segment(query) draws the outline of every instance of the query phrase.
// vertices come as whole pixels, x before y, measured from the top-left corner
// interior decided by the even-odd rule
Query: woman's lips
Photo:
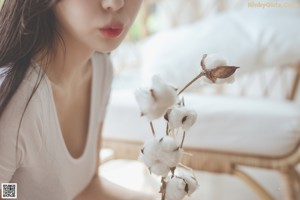
[[[116,38],[121,35],[122,31],[123,33],[124,28],[122,24],[109,24],[111,25],[107,25],[99,29],[101,34],[105,37],[108,38]]]

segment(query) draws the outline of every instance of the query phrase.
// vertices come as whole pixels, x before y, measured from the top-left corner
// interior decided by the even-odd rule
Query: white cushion
[[[203,148],[253,154],[276,156],[283,155],[293,150],[300,138],[300,109],[290,102],[264,100],[262,99],[249,99],[234,97],[201,95],[190,93],[184,94],[186,105],[196,110],[198,114],[198,118],[195,124],[186,135],[184,147],[197,148]],[[145,118],[140,117],[140,113],[133,94],[133,90],[113,90],[110,103],[107,112],[104,129],[104,138],[108,138],[131,141],[139,141],[143,142],[147,138],[152,138],[152,133],[149,124]],[[163,118],[153,122],[158,135],[164,134],[166,126]],[[177,138],[180,142],[181,135]]]
[[[277,66],[281,64],[299,62],[300,42],[299,26],[300,22],[300,8],[288,9],[262,9],[246,8],[240,11],[235,11],[211,17],[193,24],[161,32],[148,39],[144,44],[141,52],[143,64],[141,66],[143,79],[147,85],[153,74],[159,74],[164,80],[178,86],[180,88],[195,76],[200,70],[199,63],[203,53],[213,54],[211,53],[222,55],[228,59],[228,64],[242,67],[236,72],[239,74],[264,67]],[[191,88],[198,86],[196,82]]]

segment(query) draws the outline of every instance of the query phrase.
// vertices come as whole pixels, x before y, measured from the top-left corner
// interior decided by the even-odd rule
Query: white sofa
[[[134,89],[140,86],[148,85],[152,74],[158,74],[167,81],[180,88],[195,76],[200,71],[199,62],[203,53],[215,53],[225,56],[231,65],[240,66],[235,84],[228,87],[227,92],[239,86],[241,77],[247,76],[251,72],[267,71],[267,77],[277,66],[300,63],[300,9],[256,9],[246,8],[240,11],[231,12],[208,18],[202,21],[175,29],[162,32],[155,35],[140,44],[139,48],[142,56],[141,68],[135,69],[129,73],[117,74],[114,84],[103,133],[105,141],[113,141],[130,142],[141,144],[147,138],[152,137],[150,126],[146,120],[140,117],[138,107],[133,95]],[[260,98],[247,98],[239,96],[224,96],[195,92],[199,87],[203,87],[203,82],[199,81],[187,93],[183,94],[187,105],[196,109],[198,116],[197,122],[187,134],[184,147],[190,149],[204,149],[251,155],[278,157],[286,155],[296,148],[300,140],[300,111],[298,101]],[[162,135],[165,131],[165,122],[161,120],[154,121],[154,126]],[[288,74],[288,79],[292,79],[292,74]],[[256,86],[251,90],[257,90]],[[249,84],[254,80],[250,79]]]

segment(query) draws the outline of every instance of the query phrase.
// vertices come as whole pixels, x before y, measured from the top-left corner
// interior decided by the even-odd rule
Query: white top
[[[24,107],[30,95],[38,77],[39,68],[31,67],[24,80],[9,104],[0,122],[0,184],[6,182],[18,183],[18,199],[61,200],[67,200],[72,199],[84,189],[90,181],[95,171],[97,154],[97,142],[99,125],[103,120],[111,88],[112,74],[112,69],[110,61],[106,54],[95,53],[92,59],[93,72],[89,128],[85,148],[82,156],[76,159],[72,157],[67,148],[62,135],[56,110],[50,82],[46,75],[44,76],[39,87],[30,102],[24,114],[19,133],[17,131]]]

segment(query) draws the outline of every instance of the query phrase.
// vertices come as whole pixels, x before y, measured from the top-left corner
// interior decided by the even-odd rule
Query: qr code
[[[1,194],[2,199],[17,199],[17,184],[15,183],[2,183],[1,186],[2,196]]]

